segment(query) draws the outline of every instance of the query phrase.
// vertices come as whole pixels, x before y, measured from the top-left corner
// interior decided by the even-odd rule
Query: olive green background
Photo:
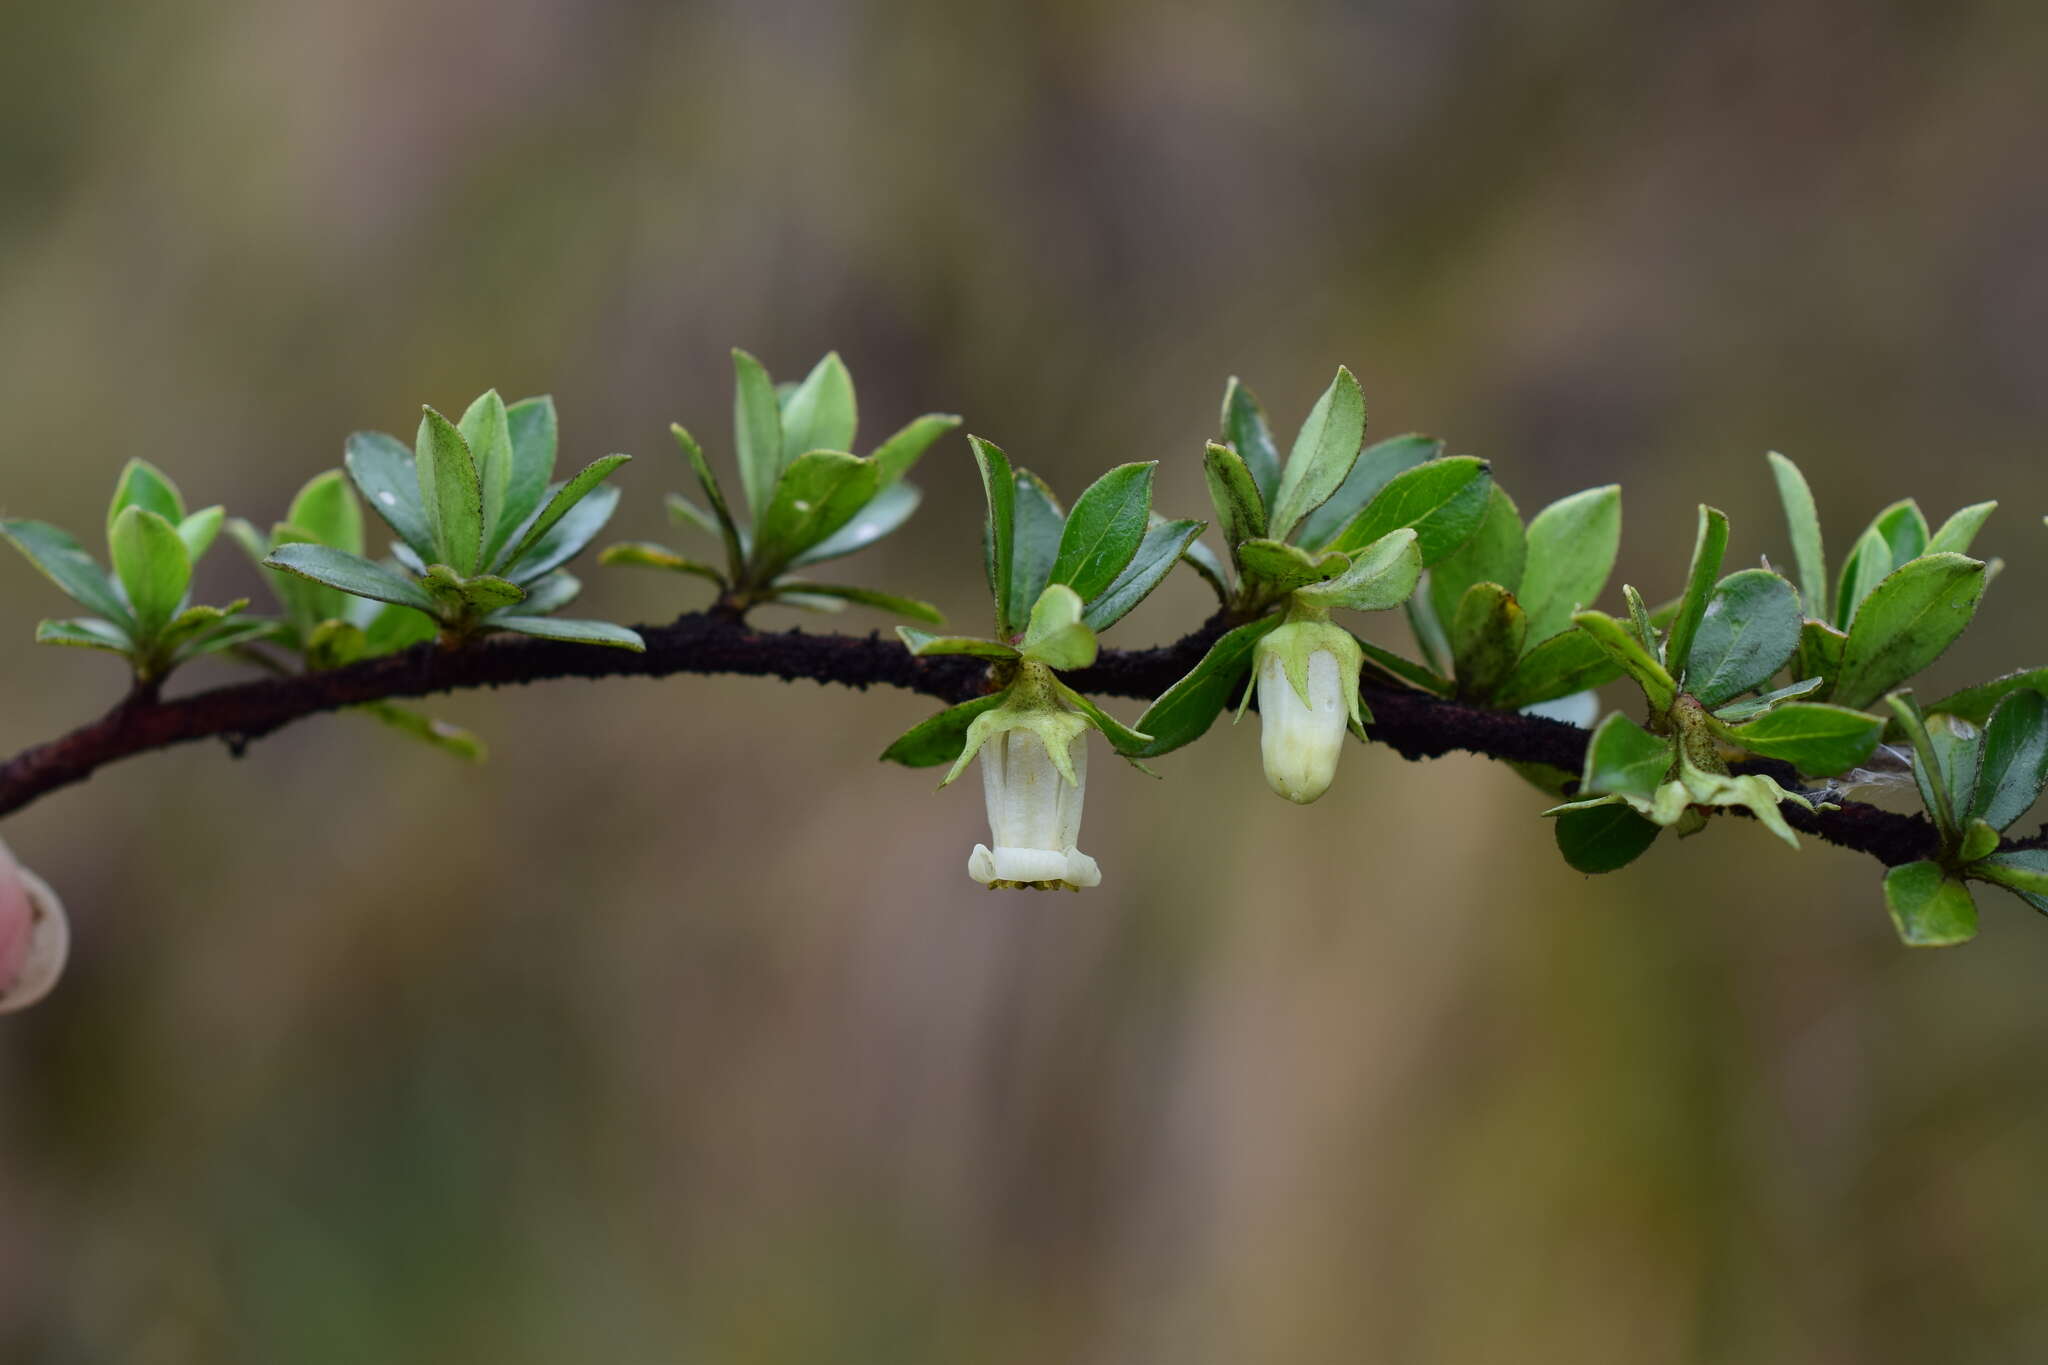
[[[985,894],[963,871],[984,826],[978,791],[871,761],[926,702],[801,684],[683,679],[547,686],[436,702],[496,746],[473,770],[348,716],[302,724],[234,760],[216,744],[131,761],[6,821],[5,838],[68,899],[79,943],[71,976],[45,1008],[0,1022],[0,1357],[9,1361],[2014,1362],[2048,1352],[2048,923],[1992,891],[1977,944],[1936,954],[1895,946],[1871,861],[1730,822],[1598,881],[1560,864],[1533,790],[1475,758],[1414,765],[1356,746],[1324,802],[1293,810],[1264,791],[1252,722],[1165,761],[1157,784],[1097,754],[1083,842],[1106,880],[1078,898]],[[1376,434],[1424,428],[1487,458],[1525,510],[1596,482],[1626,485],[1621,581],[1675,591],[1701,498],[1734,518],[1731,565],[1787,550],[1762,452],[1782,448],[1808,469],[1836,555],[1883,502],[2004,500],[1979,545],[2009,562],[1971,633],[1927,677],[1935,691],[2044,661],[2048,18],[2038,3],[1485,3],[960,6],[805,3],[128,3],[11,6],[0,58],[0,508],[94,533],[123,460],[158,460],[192,497],[268,522],[359,426],[411,433],[419,403],[553,391],[569,460],[630,450],[618,538],[665,535],[659,495],[685,481],[665,425],[683,419],[726,461],[730,344],[790,378],[835,345],[855,370],[871,439],[925,408],[953,410],[1069,494],[1111,462],[1159,458],[1162,509],[1206,516],[1197,459],[1227,375],[1242,374],[1288,432],[1340,361],[1361,376]],[[52,736],[117,698],[118,663],[28,643],[61,599],[11,554],[0,568],[0,749]],[[843,578],[932,597],[968,627],[982,620],[975,476],[957,436],[926,458],[924,511]],[[703,584],[582,565],[592,614],[654,621],[703,602]],[[1109,637],[1128,646],[1174,637],[1208,611],[1185,573]],[[258,586],[224,542],[202,572],[221,597]]]

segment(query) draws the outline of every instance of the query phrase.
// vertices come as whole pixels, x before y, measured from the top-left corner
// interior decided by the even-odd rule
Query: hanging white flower
[[[1255,658],[1264,769],[1269,786],[1277,794],[1300,805],[1313,802],[1326,792],[1335,777],[1348,726],[1362,724],[1358,688],[1363,655],[1355,639],[1340,627],[1313,620],[1297,620],[1280,626],[1258,642]]]
[[[1098,885],[1101,873],[1094,859],[1076,848],[1085,797],[1086,767],[1086,731],[1081,729],[1064,746],[1063,762],[1056,761],[1048,739],[1036,727],[1007,729],[986,743],[979,755],[993,846],[976,844],[967,869],[974,880],[986,886],[1050,886],[1075,890]]]
[[[0,843],[0,1014],[27,1008],[47,995],[62,974],[69,950],[68,921],[61,901],[43,880],[18,864],[4,843]]]

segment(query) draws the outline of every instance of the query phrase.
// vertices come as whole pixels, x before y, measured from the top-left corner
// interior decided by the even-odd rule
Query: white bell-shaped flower
[[[993,847],[977,844],[969,860],[969,875],[981,885],[1079,889],[1100,884],[1100,870],[1094,859],[1076,848],[1084,803],[1086,774],[1086,730],[1076,727],[1070,737],[1024,726],[1002,730],[988,739],[979,752]],[[1064,743],[1064,763],[1057,762],[1050,745]]]
[[[69,927],[63,905],[47,883],[18,864],[4,843],[0,843],[0,1014],[23,1009],[46,996],[61,976],[69,951]]]
[[[1323,622],[1301,621],[1284,624],[1260,641],[1255,657],[1264,772],[1273,792],[1300,805],[1314,802],[1327,791],[1335,776],[1348,727],[1361,721],[1358,685],[1363,653],[1348,632]]]

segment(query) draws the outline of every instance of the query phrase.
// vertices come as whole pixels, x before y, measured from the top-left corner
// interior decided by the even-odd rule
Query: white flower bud
[[[990,737],[979,752],[993,847],[977,844],[969,860],[969,876],[983,885],[1021,885],[1078,890],[1101,882],[1096,860],[1076,848],[1085,795],[1086,767],[1086,730],[1075,725],[1069,738],[1031,725],[1005,729]],[[1057,763],[1049,745],[1064,743],[1066,764]],[[1072,781],[1060,769],[1069,768]]]
[[[0,1014],[23,1009],[47,996],[61,975],[69,950],[69,926],[61,901],[43,880],[19,865],[4,844],[0,842]]]
[[[1264,769],[1271,790],[1298,805],[1313,802],[1326,792],[1335,777],[1348,726],[1360,720],[1358,685],[1363,653],[1348,632],[1324,622],[1305,620],[1286,623],[1260,641],[1255,658]]]

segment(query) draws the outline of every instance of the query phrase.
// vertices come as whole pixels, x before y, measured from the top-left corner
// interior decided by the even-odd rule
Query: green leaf
[[[117,592],[107,574],[67,532],[46,523],[23,519],[0,519],[0,531],[33,565],[73,600],[123,626],[133,624],[132,614]]]
[[[436,554],[430,523],[421,501],[419,479],[413,453],[392,436],[377,432],[354,432],[345,445],[345,468],[363,499],[414,552],[425,558]]]
[[[1510,673],[1521,654],[1528,627],[1527,619],[1513,594],[1499,584],[1479,583],[1468,589],[1450,623],[1448,633],[1460,694],[1477,698],[1490,697]]]
[[[743,491],[750,511],[759,519],[782,470],[783,433],[782,420],[773,383],[767,372],[753,356],[737,348],[732,352],[735,372],[734,424],[735,444]]]
[[[1882,510],[1873,521],[1871,528],[1884,538],[1890,550],[1891,563],[1899,566],[1921,555],[1926,549],[1929,537],[1929,528],[1924,516],[1914,500],[1908,498],[1899,501]]]
[[[670,493],[665,496],[664,502],[670,523],[680,528],[693,528],[713,537],[721,537],[723,533],[722,523],[712,513],[681,494]]]
[[[624,454],[611,454],[590,463],[556,491],[510,551],[504,554],[498,568],[523,581],[558,566],[595,536],[616,506],[616,489],[608,500],[596,504],[574,524],[589,527],[572,549],[543,568],[534,567],[550,557],[541,545],[567,516],[588,498],[610,474],[632,458]],[[601,507],[602,516],[594,515]]]
[[[175,528],[186,549],[189,560],[195,564],[202,558],[217,536],[224,522],[224,508],[216,505],[195,512],[175,524]]]
[[[1222,442],[1238,456],[1246,467],[1258,495],[1260,529],[1255,534],[1264,535],[1265,508],[1270,507],[1278,491],[1281,474],[1280,458],[1264,412],[1253,392],[1234,376],[1228,381],[1222,407],[1221,424]]]
[[[1320,396],[1303,425],[1287,459],[1273,504],[1270,532],[1275,539],[1286,540],[1300,521],[1334,494],[1350,472],[1360,452],[1366,421],[1364,401],[1356,380],[1348,369],[1340,367],[1330,386]]]
[[[2048,849],[2024,849],[1995,853],[1974,862],[1968,870],[1971,875],[1995,883],[2018,895],[2036,910],[2048,914]]]
[[[1725,738],[1758,755],[1791,762],[1803,772],[1821,776],[1835,776],[1866,763],[1880,741],[1884,727],[1882,719],[1842,707],[1820,703],[1789,701],[1751,720],[1734,725],[1711,721],[1713,728]]]
[[[1489,512],[1491,484],[1488,464],[1471,456],[1436,459],[1395,476],[1327,548],[1346,552],[1371,543],[1403,526],[1415,528],[1425,569],[1450,556],[1472,538]]]
[[[1940,553],[1915,559],[1888,576],[1870,593],[1850,625],[1833,699],[1851,707],[1863,707],[1932,663],[1962,632],[1974,614],[1985,585],[1985,564],[1958,554]]]
[[[1716,509],[1701,504],[1694,552],[1685,591],[1667,632],[1664,659],[1671,671],[1682,676],[1689,666],[1694,638],[1715,589],[1728,538],[1727,518]]]
[[[829,598],[886,611],[933,625],[943,625],[944,615],[931,604],[915,599],[865,588],[836,584],[818,583],[799,579],[785,578],[778,581],[775,592],[796,591],[808,596]]]
[[[1997,501],[1988,501],[1964,507],[1952,515],[1928,540],[1924,553],[1931,554],[1948,553],[1967,554],[1979,530],[1998,505]]]
[[[1672,739],[1653,735],[1617,711],[1607,715],[1594,731],[1588,743],[1580,790],[1587,795],[1620,794],[1652,801],[1658,788],[1671,778],[1676,759]]]
[[[1959,788],[1950,786],[1948,770],[1950,758],[1963,746],[1954,730],[1948,730],[1948,743],[1938,745],[1925,717],[1909,690],[1889,695],[1885,699],[1915,753],[1914,775],[1928,814],[1947,841],[1961,835],[1960,809],[1970,800],[1975,781],[1974,767],[1964,775],[1968,780]]]
[[[1763,714],[1783,702],[1807,696],[1819,690],[1823,682],[1822,678],[1812,677],[1755,696],[1718,707],[1712,713],[1718,720],[1731,724],[1736,724]]]
[[[923,414],[892,435],[871,453],[885,490],[903,478],[936,441],[962,424],[960,416],[946,414]]]
[[[114,568],[134,614],[134,634],[139,643],[151,642],[179,610],[191,579],[191,559],[175,527],[160,514],[132,504],[116,518],[109,542]]]
[[[1226,568],[1216,553],[1198,538],[1190,542],[1184,551],[1183,558],[1210,586],[1217,596],[1220,603],[1228,605],[1230,594]]]
[[[1019,467],[1013,471],[1015,515],[1011,573],[1005,615],[1009,621],[1023,623],[1051,579],[1054,562],[1058,555],[1065,516],[1050,488],[1037,475]]]
[[[1999,702],[2016,691],[2025,690],[2048,692],[2048,667],[2016,671],[1980,685],[1959,690],[1931,704],[1926,708],[1929,713],[1945,713],[1982,725]]]
[[[690,433],[679,424],[671,424],[671,430],[697,478],[700,486],[709,502],[727,552],[729,581],[736,582],[746,575],[746,547],[737,521],[717,479],[701,448]]]
[[[1237,545],[1265,537],[1268,529],[1267,512],[1253,475],[1237,453],[1224,446],[1212,443],[1205,448],[1204,471],[1218,527],[1235,563]]]
[[[488,622],[492,627],[538,638],[575,643],[623,648],[637,653],[646,651],[644,641],[635,631],[607,622],[541,616],[494,614]]]
[[[1809,619],[1803,623],[1797,671],[1811,676],[1818,675],[1823,679],[1823,695],[1832,689],[1833,681],[1839,674],[1847,639],[1846,634],[1821,621]]]
[[[2000,831],[2015,822],[2033,806],[2048,778],[2048,699],[2033,691],[2018,691],[2009,696],[1994,710],[1983,732],[1982,754],[1974,795],[1966,807],[1969,819],[1979,819]]]
[[[968,727],[976,717],[1002,703],[1007,692],[973,699],[942,711],[913,726],[882,752],[879,759],[913,767],[930,767],[953,763],[965,746]]]
[[[1878,528],[1874,526],[1865,531],[1855,544],[1839,575],[1835,607],[1837,627],[1846,631],[1862,603],[1895,566],[1889,542]]]
[[[463,574],[475,573],[481,565],[483,522],[482,490],[473,455],[458,429],[430,407],[425,409],[417,436],[415,457],[422,507],[433,532],[434,553],[428,558],[444,562]]]
[[[680,555],[660,545],[646,542],[611,544],[599,554],[599,563],[606,566],[640,567],[678,572],[702,577],[723,588],[726,582],[723,575],[716,567]]]
[[[1275,614],[1231,630],[1218,639],[1194,668],[1154,700],[1137,722],[1137,729],[1153,737],[1139,757],[1160,756],[1194,741],[1209,730],[1219,712],[1242,690],[1257,641],[1281,624],[1281,616]]]
[[[384,724],[453,756],[472,762],[483,762],[488,756],[487,746],[472,732],[449,723],[388,702],[375,702],[363,705],[359,709]]]
[[[1429,569],[1429,600],[1439,622],[1454,616],[1459,599],[1474,582],[1495,582],[1513,592],[1519,588],[1526,561],[1526,542],[1517,507],[1498,483],[1490,484],[1486,507],[1477,530],[1466,543]]]
[[[1793,550],[1804,615],[1820,620],[1829,620],[1826,567],[1822,533],[1814,500],[1809,485],[1795,463],[1781,453],[1769,452],[1767,457],[1785,515]]]
[[[34,637],[36,642],[42,644],[99,649],[127,657],[136,651],[136,645],[123,630],[112,622],[96,618],[79,618],[68,620],[43,620],[37,626]]]
[[[1394,680],[1405,683],[1435,695],[1448,698],[1454,694],[1455,688],[1451,681],[1438,675],[1423,665],[1364,640],[1360,640],[1359,644],[1369,665]]]
[[[133,458],[127,463],[118,481],[108,510],[107,529],[110,538],[117,518],[130,506],[138,506],[155,513],[176,526],[186,515],[182,498],[175,485],[153,465],[139,458]]]
[[[999,660],[1012,660],[1019,657],[1019,651],[1006,643],[962,636],[938,636],[907,626],[897,626],[896,632],[911,653],[919,657],[943,655],[963,655]]]
[[[1664,668],[1636,639],[1630,629],[1614,618],[1598,611],[1586,611],[1575,615],[1573,621],[1627,673],[1637,681],[1653,710],[1661,713],[1669,709],[1676,697],[1677,685]]]
[[[1893,867],[1883,880],[1886,902],[1900,940],[1908,946],[1923,947],[1949,946],[1969,941],[1977,935],[1978,919],[1974,901],[1962,880],[1945,874],[1938,862],[1920,861]]]
[[[354,554],[362,554],[365,543],[362,509],[341,470],[329,470],[305,484],[291,503],[286,520],[313,541]]]
[[[1083,623],[1083,599],[1071,588],[1059,582],[1047,587],[1032,609],[1021,647],[1024,656],[1061,671],[1084,668],[1093,663],[1098,651],[1096,635]]]
[[[1298,589],[1297,597],[1310,604],[1361,611],[1387,610],[1404,604],[1414,593],[1421,575],[1421,559],[1417,537],[1412,529],[1402,528],[1351,554],[1349,566],[1338,576]]]
[[[1638,858],[1656,840],[1661,828],[1620,802],[1564,811],[1555,818],[1554,834],[1558,847],[1566,862],[1574,869],[1591,875],[1615,871]]]
[[[804,552],[838,532],[874,499],[879,488],[879,475],[872,461],[838,451],[814,450],[803,453],[783,471],[768,505],[757,525],[753,550],[753,572],[758,582],[769,580]]]
[[[1764,683],[1789,661],[1799,644],[1803,619],[1795,590],[1789,582],[1766,569],[1747,569],[1728,576],[1713,590],[1697,623],[1688,654],[1684,657],[1681,685],[1709,709]]]
[[[786,470],[801,455],[814,450],[851,452],[857,431],[857,407],[853,380],[836,350],[823,357],[781,406],[782,444],[781,466]]]
[[[1595,604],[1610,575],[1618,549],[1621,524],[1621,495],[1619,485],[1608,485],[1579,492],[1549,505],[1532,519],[1526,533],[1526,563],[1516,597],[1528,619],[1528,639],[1538,643],[1570,628],[1572,613]]]
[[[259,619],[247,619],[226,622],[186,640],[175,650],[172,662],[176,664],[204,654],[224,652],[254,641],[275,636],[281,628],[277,622]]]
[[[507,521],[507,507],[513,468],[513,452],[506,406],[495,388],[474,400],[457,424],[475,463],[481,494],[481,519],[486,547],[502,544],[514,524]],[[479,563],[486,562],[484,549],[479,550]]]
[[[1149,523],[1155,461],[1123,464],[1104,474],[1079,496],[1065,520],[1049,581],[1071,587],[1084,603],[1101,594],[1128,566],[1144,538]]]
[[[1293,540],[1303,546],[1320,546],[1334,539],[1342,530],[1396,475],[1441,456],[1443,441],[1417,434],[1409,434],[1366,446],[1335,493],[1304,519]],[[1515,528],[1519,539],[1519,521]]]
[[[1500,709],[1517,710],[1607,684],[1622,674],[1622,665],[1590,635],[1578,628],[1554,635],[1526,651],[1498,689],[1491,702]]]
[[[1976,819],[1968,823],[1963,840],[1957,851],[1957,859],[1964,863],[1975,862],[1996,851],[2000,844],[1999,831],[1984,820]]]
[[[523,588],[508,580],[490,575],[475,575],[465,580],[461,586],[462,599],[470,606],[480,611],[489,612],[523,603],[527,595]]]
[[[591,491],[567,511],[539,541],[506,566],[505,575],[524,586],[552,572],[581,552],[600,533],[615,511],[621,495],[617,487],[600,487]]]
[[[1338,552],[1315,553],[1271,538],[1246,542],[1238,547],[1240,570],[1246,578],[1258,583],[1271,593],[1283,593],[1338,577],[1350,567],[1350,557]]]
[[[791,567],[799,567],[849,555],[867,547],[896,530],[911,516],[922,500],[922,493],[912,484],[897,482],[888,484],[838,530],[818,542],[791,561]]]
[[[1119,755],[1134,760],[1142,756],[1154,740],[1154,736],[1124,725],[1080,692],[1055,679],[1054,686],[1057,693],[1072,706],[1081,712],[1098,731],[1102,733]]]
[[[556,464],[559,439],[558,416],[552,397],[544,395],[520,400],[507,408],[507,427],[511,448],[510,473],[499,523],[493,530],[485,549],[486,562],[496,562],[506,543],[534,514],[544,500]]]
[[[356,596],[408,607],[434,614],[434,603],[425,590],[414,581],[380,564],[346,552],[313,543],[294,543],[278,546],[265,561],[267,567],[283,570]]]
[[[1135,555],[1114,581],[1087,604],[1082,620],[1092,629],[1100,633],[1119,620],[1148,596],[1166,576],[1204,528],[1201,522],[1189,520],[1160,521],[1148,528]]]
[[[987,511],[983,537],[986,574],[995,606],[998,633],[1006,639],[1016,634],[1023,618],[1013,610],[1011,589],[1015,528],[1015,487],[1012,467],[1004,452],[993,444],[970,434],[969,439],[981,477]]]
[[[544,615],[552,613],[575,599],[581,592],[581,582],[566,571],[557,570],[528,580],[521,585],[526,592],[520,615]]]

